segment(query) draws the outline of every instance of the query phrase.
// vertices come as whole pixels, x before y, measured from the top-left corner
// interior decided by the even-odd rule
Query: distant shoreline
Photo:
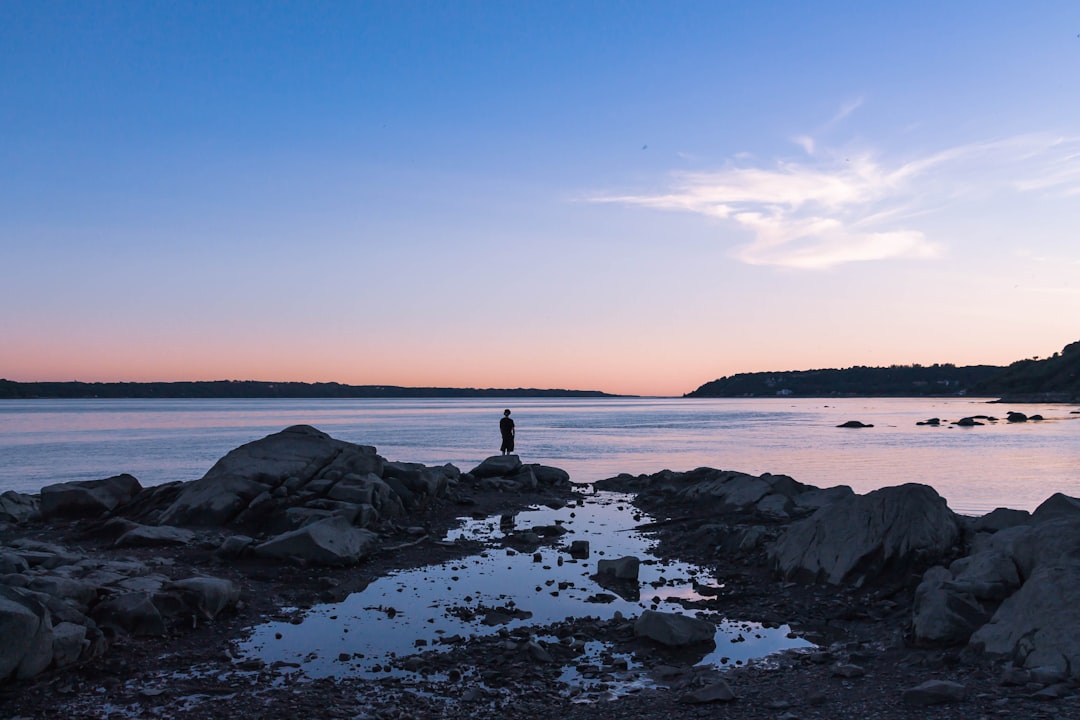
[[[0,379],[0,399],[275,399],[449,398],[494,397],[603,398],[634,397],[587,390],[519,388],[510,389],[482,388],[407,387],[383,385],[346,385],[332,382],[323,383],[245,381],[133,382],[98,383],[77,382],[32,382],[26,383]]]

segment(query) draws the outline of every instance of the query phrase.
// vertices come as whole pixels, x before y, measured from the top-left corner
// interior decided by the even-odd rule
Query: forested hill
[[[1017,361],[972,389],[972,393],[1018,400],[1039,401],[1080,402],[1080,341],[1068,345],[1060,352],[1041,360],[1035,358]]]
[[[0,399],[61,398],[192,398],[199,399],[222,398],[404,398],[437,397],[616,397],[603,392],[555,389],[495,389],[416,387],[369,385],[357,386],[334,383],[269,382],[255,381],[147,382],[92,383],[78,382],[36,382],[24,383],[0,379]]]
[[[983,365],[958,367],[950,364],[935,365],[929,366],[907,366],[873,367],[859,366],[843,369],[823,369],[800,371],[742,373],[722,378],[706,383],[685,397],[894,397],[945,396],[972,394],[972,389],[986,382],[1005,369],[998,366]]]

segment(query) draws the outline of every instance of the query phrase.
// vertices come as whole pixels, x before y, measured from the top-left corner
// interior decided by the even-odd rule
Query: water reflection
[[[440,565],[397,573],[378,580],[339,603],[318,605],[294,622],[272,622],[256,627],[239,648],[242,656],[301,671],[309,677],[372,677],[387,674],[396,658],[449,645],[451,640],[528,626],[545,626],[573,617],[610,618],[636,615],[646,608],[683,613],[682,600],[700,600],[717,589],[705,570],[693,565],[657,559],[652,553],[654,543],[631,528],[637,523],[652,520],[630,506],[628,495],[600,492],[583,503],[558,509],[541,508],[519,514],[512,523],[496,518],[468,521],[445,540],[481,540],[489,546],[483,553]],[[700,660],[718,666],[741,664],[784,649],[811,646],[806,641],[788,637],[789,627],[765,628],[757,624],[726,621],[717,626],[714,648]],[[641,559],[638,584],[622,581],[602,587],[595,581],[599,561],[633,555]],[[565,531],[557,547],[521,541],[550,532],[552,527]],[[574,541],[589,542],[589,558],[573,557],[568,551]],[[563,676],[586,683],[588,679],[569,666]]]

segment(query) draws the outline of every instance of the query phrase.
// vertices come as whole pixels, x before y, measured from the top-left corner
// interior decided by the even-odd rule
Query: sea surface
[[[754,473],[787,474],[801,482],[823,487],[845,484],[860,492],[913,481],[932,485],[958,513],[977,515],[1001,506],[1030,510],[1057,491],[1080,497],[1080,416],[1075,405],[992,404],[980,399],[695,399],[667,398],[537,399],[441,399],[239,400],[0,400],[0,491],[36,492],[49,483],[100,478],[123,472],[132,473],[146,486],[201,477],[217,460],[233,448],[295,424],[310,424],[342,440],[375,446],[386,459],[436,464],[452,463],[467,471],[499,449],[498,423],[504,408],[510,408],[517,425],[517,452],[523,460],[564,467],[576,482],[591,482],[622,473],[641,474],[706,466]],[[947,423],[971,415],[989,415],[1002,419],[969,429]],[[1042,422],[1006,423],[1008,410],[1043,414]],[[846,429],[835,427],[851,419],[873,424],[874,428]],[[917,426],[917,421],[941,417],[941,427]]]

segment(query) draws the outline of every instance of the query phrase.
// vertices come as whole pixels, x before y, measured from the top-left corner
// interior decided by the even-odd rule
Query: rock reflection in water
[[[371,677],[389,673],[396,658],[445,646],[461,638],[491,634],[501,628],[547,625],[573,617],[613,618],[618,611],[628,618],[648,608],[685,613],[679,601],[694,601],[717,592],[705,570],[685,563],[660,560],[651,553],[654,542],[632,528],[652,520],[630,505],[630,496],[617,493],[597,493],[579,505],[522,512],[511,522],[499,517],[468,521],[445,538],[482,540],[490,547],[481,554],[438,565],[400,572],[374,581],[366,589],[338,603],[316,605],[297,622],[271,622],[255,627],[238,649],[242,658],[257,658],[278,667],[298,669],[309,677]],[[744,663],[786,649],[811,646],[806,641],[788,637],[789,627],[765,628],[756,624],[725,621],[717,626],[714,649],[699,660],[720,666]],[[596,579],[598,561],[632,555],[641,559],[638,582],[605,580],[602,588]],[[536,544],[541,535],[550,535],[554,526],[565,532],[556,546]],[[571,541],[588,541],[589,558],[570,556]]]

